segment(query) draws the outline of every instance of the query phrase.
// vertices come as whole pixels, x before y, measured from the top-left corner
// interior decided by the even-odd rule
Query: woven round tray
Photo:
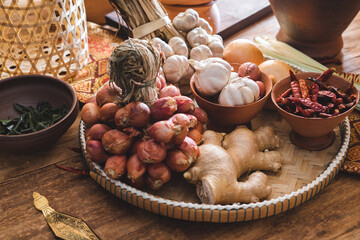
[[[345,159],[350,139],[350,125],[347,117],[335,130],[336,139],[333,145],[323,151],[308,151],[299,149],[292,144],[289,139],[290,126],[274,111],[263,110],[256,118],[251,121],[252,128],[255,129],[263,125],[270,125],[282,140],[282,146],[278,149],[284,157],[285,163],[281,171],[277,174],[267,173],[273,190],[271,196],[266,200],[260,202],[248,204],[215,205],[201,204],[196,195],[195,186],[186,182],[181,175],[173,175],[171,181],[158,191],[142,191],[134,188],[121,181],[108,178],[99,165],[86,158],[85,133],[85,124],[81,121],[79,127],[79,140],[85,161],[90,169],[90,176],[104,188],[121,199],[135,206],[160,215],[183,220],[205,222],[237,222],[248,221],[271,216],[284,212],[297,206],[312,198],[327,186],[339,171]]]

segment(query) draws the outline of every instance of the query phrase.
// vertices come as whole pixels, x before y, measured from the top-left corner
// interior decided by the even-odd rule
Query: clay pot
[[[185,12],[187,8],[191,8],[197,11],[199,15],[199,17],[203,18],[208,21],[211,26],[213,29],[213,34],[214,34],[219,30],[220,26],[220,14],[217,6],[214,1],[206,0],[197,2],[199,3],[203,3],[204,4],[195,5],[190,1],[184,1],[178,0],[176,1],[160,1],[163,5],[167,11],[170,19],[173,20],[174,17],[181,12]],[[166,3],[168,2],[176,2],[177,4],[182,1],[182,5],[170,5]]]
[[[281,80],[275,84],[272,91],[271,98],[278,112],[286,121],[290,125],[292,129],[290,134],[290,138],[293,144],[303,149],[310,150],[321,150],[326,148],[334,142],[335,138],[334,129],[355,109],[356,104],[346,111],[336,116],[327,118],[308,118],[295,115],[284,110],[277,105],[276,100],[283,92],[290,88],[291,79],[288,77]],[[334,75],[326,81],[327,85],[336,87],[342,90],[346,90],[350,87],[350,83],[340,77]],[[321,73],[300,73],[295,75],[299,79],[306,79],[310,77],[314,78],[318,77]],[[357,94],[356,103],[359,101],[359,94],[357,89],[353,86],[351,90],[351,94]],[[306,80],[309,86],[310,81]]]
[[[308,55],[314,58],[321,58],[332,57],[340,53],[343,46],[342,34],[356,15],[360,9],[360,1],[356,0],[283,0],[270,0],[271,7],[280,25],[280,30],[277,35],[277,39],[285,42],[289,44]]]
[[[261,81],[263,81],[265,85],[266,92],[264,97],[257,101],[253,103],[245,105],[237,106],[226,106],[215,103],[209,99],[206,99],[200,96],[196,90],[194,82],[192,77],[190,82],[190,86],[195,99],[198,104],[208,115],[209,119],[218,125],[225,126],[234,126],[247,123],[257,115],[261,111],[269,96],[272,88],[272,82],[270,78],[265,74],[261,72]]]

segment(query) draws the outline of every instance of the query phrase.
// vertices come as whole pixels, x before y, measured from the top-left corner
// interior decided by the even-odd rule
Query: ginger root
[[[199,148],[200,154],[194,166],[184,173],[184,178],[193,184],[197,184],[197,194],[202,203],[211,204],[231,204],[237,202],[247,203],[256,202],[271,195],[271,186],[268,185],[268,178],[264,173],[257,171],[251,174],[246,182],[238,182],[238,178],[244,173],[257,170],[262,170],[276,172],[281,169],[283,161],[282,155],[276,151],[267,151],[280,146],[280,139],[276,136],[271,127],[261,127],[254,132],[246,128],[246,126],[238,126],[234,131],[227,135],[209,130],[203,134],[204,142]]]

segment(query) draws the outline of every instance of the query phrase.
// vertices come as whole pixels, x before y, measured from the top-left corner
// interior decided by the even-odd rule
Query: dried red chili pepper
[[[312,102],[311,100],[300,98],[293,98],[289,97],[290,99],[291,100],[295,102],[295,103],[299,103],[304,106],[308,108],[312,109],[316,112],[324,112],[326,111],[326,107],[321,104],[317,102]]]
[[[290,88],[287,90],[282,94],[279,96],[284,98],[289,96],[290,96],[290,95],[292,91],[292,89]]]
[[[322,90],[318,92],[318,95],[323,96],[330,98],[333,103],[335,103],[336,99],[336,94],[330,91],[324,90]]]
[[[298,108],[301,113],[304,117],[310,117],[316,112],[312,109],[304,109],[301,107]]]
[[[321,74],[317,79],[318,80],[322,82],[326,82],[332,75],[334,73],[334,69],[333,68],[329,68],[322,73]]]
[[[291,79],[291,83],[290,84],[292,92],[295,98],[301,98],[300,87],[299,83],[294,73],[290,70],[289,69]]]
[[[300,90],[302,98],[307,99],[311,100],[310,99],[309,92],[308,88],[306,84],[306,81],[303,79],[299,79],[298,82],[299,82]]]
[[[318,97],[319,87],[315,82],[313,85],[312,83],[311,90],[311,99],[313,102],[317,102],[318,101]]]
[[[343,102],[343,98],[336,98],[335,102],[333,103],[336,105],[342,104]]]

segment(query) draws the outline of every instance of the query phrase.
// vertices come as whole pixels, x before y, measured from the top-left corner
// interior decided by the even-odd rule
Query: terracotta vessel
[[[20,115],[13,109],[13,103],[18,103],[27,106],[35,106],[40,101],[47,101],[51,104],[53,108],[61,106],[65,104],[69,110],[66,116],[50,127],[32,133],[19,135],[0,135],[0,152],[4,151],[8,152],[25,153],[42,150],[48,148],[58,140],[74,122],[78,114],[79,109],[78,102],[75,90],[67,83],[61,80],[52,77],[40,75],[23,75],[4,79],[0,81],[0,119],[14,118]]]
[[[166,0],[160,0],[160,1],[163,5],[167,11],[170,19],[172,20],[178,13],[183,12],[190,7],[198,12],[200,17],[203,18],[208,21],[211,26],[213,29],[213,34],[214,34],[219,30],[220,24],[220,14],[217,6],[215,2],[215,1],[208,0],[194,1],[195,2],[184,0],[174,0],[170,1]]]
[[[340,53],[343,46],[342,34],[360,10],[360,0],[273,0],[269,0],[273,11],[280,25],[280,30],[277,35],[277,39],[285,42],[293,46],[299,50],[312,57],[317,59],[322,58],[332,57]]]
[[[211,101],[200,96],[196,90],[195,85],[193,79],[191,79],[190,84],[191,89],[195,99],[198,104],[202,109],[206,111],[210,120],[216,124],[222,126],[229,126],[229,127],[247,123],[257,115],[261,111],[269,96],[272,88],[272,82],[270,78],[265,74],[261,72],[261,81],[263,81],[265,85],[266,92],[264,97],[257,101],[253,103],[245,105],[237,106],[226,106],[215,103]]]
[[[335,139],[335,134],[333,130],[354,110],[356,104],[348,110],[336,116],[327,118],[305,118],[288,112],[279,107],[276,103],[276,99],[290,87],[290,76],[281,80],[275,84],[272,91],[271,98],[278,112],[287,122],[291,126],[292,130],[290,134],[290,138],[293,144],[303,149],[310,150],[318,150],[325,149],[333,143]],[[340,77],[334,75],[326,82],[328,86],[333,86],[342,90],[346,90],[350,87],[350,83]],[[300,73],[295,75],[299,79],[306,79],[310,77],[316,78],[321,74],[317,73]],[[359,101],[359,91],[353,86],[351,90],[351,94],[357,94],[356,103]],[[309,85],[310,81],[306,80]]]

